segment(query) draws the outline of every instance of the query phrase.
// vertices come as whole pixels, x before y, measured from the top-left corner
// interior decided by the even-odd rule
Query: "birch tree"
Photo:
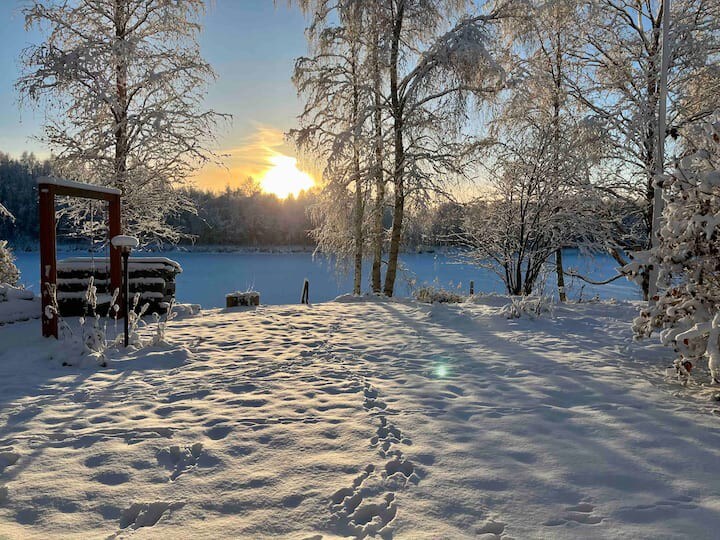
[[[370,38],[367,46],[369,61],[369,71],[372,82],[372,141],[373,145],[372,176],[374,183],[374,201],[372,211],[371,242],[372,259],[371,286],[374,294],[380,294],[382,290],[382,267],[385,237],[385,233],[383,221],[385,210],[386,194],[385,149],[384,106],[383,83],[387,68],[387,57],[385,51],[382,27],[383,19],[379,9],[372,9],[367,24]]]
[[[204,0],[167,1],[163,0],[88,0],[80,2],[32,0],[24,9],[26,28],[38,28],[44,34],[44,42],[27,47],[22,56],[23,72],[16,85],[21,95],[29,103],[44,105],[47,113],[42,139],[54,151],[57,172],[72,179],[119,188],[123,196],[123,222],[125,230],[148,240],[178,240],[180,234],[166,222],[169,216],[192,207],[176,188],[186,183],[193,170],[216,157],[209,149],[213,131],[224,116],[202,107],[206,84],[216,77],[211,66],[201,58],[197,38],[201,29],[199,20],[204,12]],[[72,215],[80,220],[89,211],[87,206],[74,205]]]
[[[542,151],[548,154],[534,156],[540,171],[546,178],[541,181],[551,188],[548,195],[555,198],[562,191],[564,198],[577,196],[580,192],[587,196],[592,189],[593,168],[601,163],[605,141],[599,132],[583,122],[588,108],[569,93],[571,84],[581,75],[582,66],[574,60],[583,51],[584,37],[578,29],[587,14],[581,3],[574,0],[536,0],[528,4],[528,12],[523,16],[504,19],[501,26],[508,41],[507,50],[512,51],[510,63],[515,67],[511,78],[514,82],[510,89],[501,95],[500,105],[494,108],[493,132],[505,138],[517,136],[517,129],[536,134],[531,138],[543,146]],[[558,295],[560,302],[567,299],[564,282],[565,272],[561,243],[554,253]],[[573,242],[572,234],[557,231],[560,241]],[[539,141],[549,137],[546,147]],[[504,155],[508,146],[502,147],[503,138],[500,151]],[[591,198],[598,198],[600,193],[593,193]],[[529,157],[537,147],[533,144]]]
[[[322,196],[311,212],[316,227],[311,233],[318,243],[318,249],[339,256],[339,263],[350,257],[353,262],[353,294],[361,294],[363,259],[365,253],[366,203],[368,197],[367,150],[369,139],[366,134],[369,106],[369,88],[364,79],[364,14],[362,2],[341,3],[333,7],[324,2],[303,5],[312,17],[308,35],[313,56],[297,59],[293,80],[306,104],[300,118],[301,128],[289,133],[302,151],[319,157],[324,163]],[[331,18],[331,14],[336,16],[337,24]]]
[[[388,64],[389,90],[387,99],[390,119],[390,133],[393,156],[390,175],[393,192],[393,221],[391,230],[387,269],[383,291],[388,297],[393,295],[398,266],[407,199],[415,195],[442,189],[442,180],[449,175],[461,173],[463,168],[461,146],[453,144],[464,121],[468,95],[473,94],[481,98],[496,93],[502,82],[504,73],[491,54],[492,26],[501,16],[507,5],[502,4],[483,14],[468,14],[466,2],[418,0],[390,0],[383,4],[383,15],[387,29],[389,55]],[[447,20],[455,20],[454,26],[448,27]]]

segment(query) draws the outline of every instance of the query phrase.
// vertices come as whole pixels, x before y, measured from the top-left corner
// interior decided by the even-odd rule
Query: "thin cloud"
[[[255,123],[253,133],[241,139],[239,145],[228,149],[221,150],[220,153],[227,156],[224,160],[226,167],[209,166],[200,171],[195,178],[198,187],[217,191],[223,189],[227,185],[237,185],[249,177],[260,180],[267,170],[274,165],[273,158],[280,156],[294,156],[293,149],[284,141],[284,132],[271,126]]]

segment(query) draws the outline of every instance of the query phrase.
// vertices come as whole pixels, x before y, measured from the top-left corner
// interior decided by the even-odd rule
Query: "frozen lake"
[[[198,303],[207,308],[224,307],[226,293],[238,290],[254,289],[260,292],[263,304],[290,304],[299,302],[304,278],[310,281],[310,302],[328,301],[352,290],[352,280],[350,275],[338,275],[331,264],[324,258],[313,258],[310,253],[216,253],[175,251],[161,254],[179,262],[184,270],[177,281],[177,297],[180,302]],[[400,258],[404,269],[399,275],[396,290],[397,295],[410,296],[413,285],[438,284],[445,288],[467,292],[470,280],[474,280],[476,292],[505,292],[500,279],[489,270],[457,263],[452,255],[440,253],[404,254]],[[570,298],[590,298],[598,294],[601,298],[640,299],[640,293],[636,286],[623,279],[604,286],[583,285],[577,280],[566,278]],[[616,262],[609,256],[584,256],[576,250],[565,250],[565,268],[573,268],[582,274],[597,280],[605,279],[615,274]],[[18,252],[16,263],[21,271],[21,282],[36,292],[39,288],[39,252]],[[58,258],[84,255],[79,252],[58,250]],[[549,285],[554,285],[554,274],[547,279]],[[366,275],[371,271],[368,264]]]

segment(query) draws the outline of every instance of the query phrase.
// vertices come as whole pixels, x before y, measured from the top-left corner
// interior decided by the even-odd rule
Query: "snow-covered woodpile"
[[[113,292],[110,288],[110,267],[108,258],[96,258],[78,257],[58,261],[57,293],[58,305],[61,315],[68,316],[77,316],[92,312],[92,308],[88,306],[87,295],[90,279],[94,277],[94,285],[97,289],[97,305],[99,313],[103,315],[107,313]],[[174,300],[176,288],[175,277],[183,271],[178,263],[165,257],[130,257],[129,262],[129,286],[131,298],[138,294],[140,295],[139,305],[149,304],[148,313],[165,312],[161,304]]]

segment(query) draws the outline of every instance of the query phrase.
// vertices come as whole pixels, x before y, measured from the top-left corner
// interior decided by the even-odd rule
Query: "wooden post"
[[[309,304],[309,281],[310,280],[306,279],[304,281],[301,299],[301,304]]]
[[[470,292],[469,290],[470,295],[474,295],[474,281],[471,280],[470,283]]]
[[[42,333],[44,337],[53,337],[58,338],[58,312],[52,312],[57,306],[53,297],[56,293],[57,272],[56,265],[56,245],[55,196],[54,185],[41,185],[39,189],[40,254],[41,295],[42,303]]]
[[[122,306],[121,313],[123,314],[124,322],[124,345],[127,349],[129,342],[129,259],[129,249],[121,251],[123,266],[123,271],[122,294],[118,296],[122,298]]]
[[[121,249],[110,244],[110,295],[114,294],[115,290],[121,291],[122,285],[122,268]],[[109,202],[109,236],[111,239],[122,234],[121,221],[121,202],[120,195],[114,195]],[[125,314],[125,309],[123,303],[123,295],[119,294],[117,299],[120,310],[118,314]]]

